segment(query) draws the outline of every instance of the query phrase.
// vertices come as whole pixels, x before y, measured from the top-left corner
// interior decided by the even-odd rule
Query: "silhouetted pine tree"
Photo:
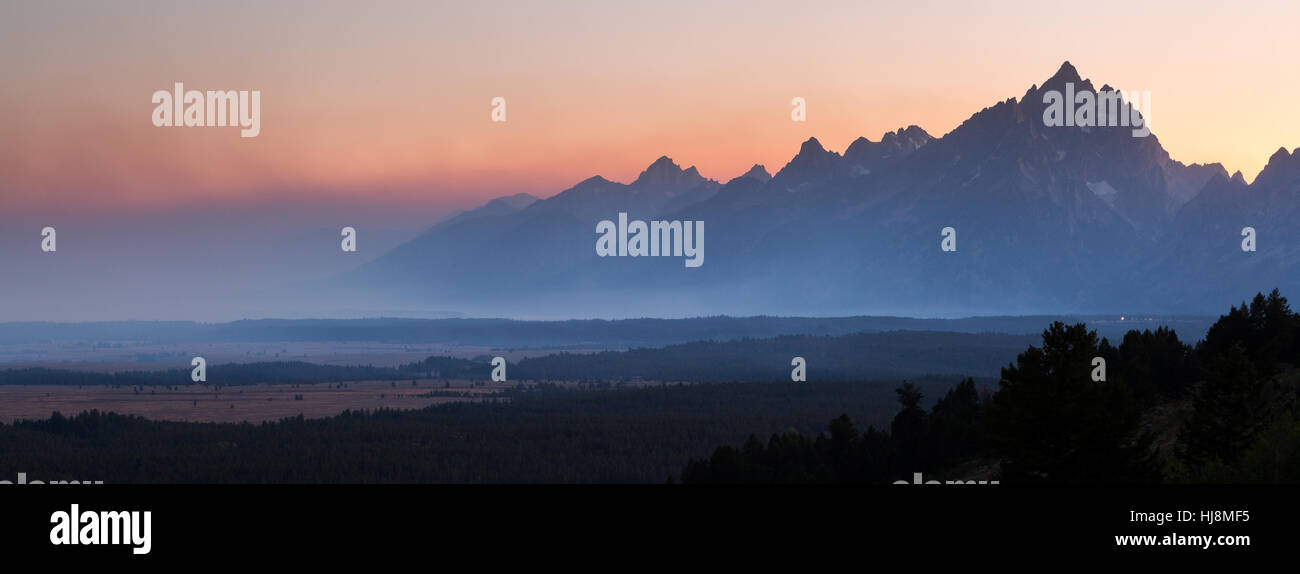
[[[1245,302],[1239,307],[1234,306],[1208,330],[1204,341],[1197,350],[1206,365],[1210,365],[1216,357],[1227,356],[1234,345],[1240,344],[1259,375],[1268,376],[1300,361],[1297,333],[1300,328],[1300,319],[1290,309],[1287,299],[1275,289],[1267,296],[1258,293],[1247,306]]]
[[[1154,482],[1159,478],[1149,438],[1138,434],[1140,410],[1128,389],[1116,381],[1096,382],[1091,379],[1092,360],[1100,351],[1096,333],[1088,331],[1083,323],[1069,326],[1057,321],[1043,333],[1043,347],[1031,347],[1017,358],[1017,364],[1003,369],[999,392],[995,393],[987,412],[990,450],[1002,459],[1002,480],[1006,482],[1112,483]]]
[[[1179,438],[1182,445],[1181,457],[1191,465],[1201,465],[1215,460],[1228,464],[1235,463],[1263,425],[1267,422],[1268,404],[1265,384],[1241,343],[1233,346],[1223,355],[1214,358],[1210,372],[1193,396],[1193,414],[1180,429]]]
[[[929,459],[926,471],[948,468],[975,454],[983,446],[984,422],[980,397],[973,378],[967,378],[951,389],[934,406],[929,417],[929,430],[927,440]]]
[[[1184,395],[1195,378],[1189,362],[1190,347],[1180,341],[1175,331],[1163,326],[1154,331],[1140,331],[1132,330],[1125,334],[1113,360],[1108,359],[1111,369],[1133,392],[1136,398],[1144,405],[1149,405],[1161,398],[1177,398]]]
[[[891,425],[891,434],[896,452],[896,461],[893,468],[908,473],[927,470],[924,447],[926,442],[926,413],[920,405],[924,394],[912,383],[904,382],[896,391],[902,409],[893,419]]]

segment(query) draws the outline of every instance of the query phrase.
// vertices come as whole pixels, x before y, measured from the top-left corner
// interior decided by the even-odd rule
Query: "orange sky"
[[[1092,2],[1082,13],[1077,5],[1040,2],[827,2],[811,7],[789,2],[605,2],[242,2],[4,3],[0,12],[0,209],[152,208],[220,201],[247,202],[327,198],[463,207],[518,190],[548,195],[596,173],[626,182],[661,154],[723,182],[758,162],[777,170],[809,135],[840,152],[854,139],[914,123],[939,136],[982,107],[1022,94],[1068,59],[1094,83],[1152,92],[1153,131],[1176,160],[1219,163],[1252,179],[1277,147],[1300,148],[1299,2]],[[242,140],[236,128],[154,128],[151,94],[180,81],[197,90],[261,90],[261,136]],[[790,100],[797,95],[808,101],[808,122],[790,121]],[[507,97],[508,122],[490,122],[491,98]]]

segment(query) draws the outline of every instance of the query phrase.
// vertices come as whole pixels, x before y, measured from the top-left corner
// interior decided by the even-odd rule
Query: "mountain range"
[[[330,282],[327,288],[390,301],[452,309],[474,315],[528,317],[890,314],[916,316],[1114,312],[1215,313],[1262,290],[1296,291],[1300,258],[1300,150],[1279,149],[1252,183],[1216,164],[1184,164],[1171,158],[1154,134],[1136,138],[1129,127],[1050,127],[1043,121],[1045,91],[1097,90],[1067,62],[1044,83],[977,112],[952,131],[937,139],[918,126],[903,127],[874,141],[861,137],[840,154],[809,138],[775,175],[760,165],[723,184],[661,156],[628,185],[595,176],[544,200],[524,195],[504,197],[440,223],[414,239]],[[597,222],[616,219],[621,211],[631,219],[705,221],[705,265],[689,269],[674,257],[598,257],[595,250]],[[1241,230],[1249,225],[1257,231],[1257,252],[1243,252]],[[940,250],[942,228],[956,229],[956,252]]]

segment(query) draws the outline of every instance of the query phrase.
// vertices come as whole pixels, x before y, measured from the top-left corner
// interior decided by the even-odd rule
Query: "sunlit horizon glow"
[[[1041,3],[848,2],[811,6],[779,2],[474,2],[254,2],[0,3],[0,66],[5,70],[0,107],[0,209],[10,214],[55,209],[149,210],[208,203],[309,202],[322,199],[461,208],[520,191],[547,197],[595,174],[627,183],[661,154],[724,183],[758,163],[775,173],[809,136],[840,153],[859,135],[877,141],[884,132],[914,124],[939,137],[974,113],[1044,81],[1067,59],[1094,84],[1152,93],[1153,131],[1174,159],[1187,163],[1220,163],[1252,180],[1276,148],[1300,148],[1300,68],[1293,60],[1300,49],[1300,4],[1293,2],[1184,2],[1175,8],[1127,1],[1094,2],[1087,11]],[[262,133],[242,140],[234,128],[157,128],[150,124],[150,94],[179,81],[196,90],[261,90]],[[508,122],[490,122],[490,100],[507,97]],[[808,101],[808,122],[790,122],[790,98]]]

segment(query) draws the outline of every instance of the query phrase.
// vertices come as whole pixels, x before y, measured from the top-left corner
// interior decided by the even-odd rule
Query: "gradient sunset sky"
[[[210,204],[311,206],[313,201],[453,210],[519,191],[548,196],[594,174],[626,182],[661,154],[723,182],[762,162],[775,173],[810,135],[839,152],[860,135],[877,141],[883,132],[914,123],[940,136],[981,108],[1023,93],[1069,60],[1093,83],[1152,92],[1153,131],[1176,160],[1220,163],[1252,180],[1273,150],[1300,146],[1300,2],[1089,2],[707,2],[538,1],[410,2],[13,2],[0,0],[0,210],[10,215],[64,211],[156,211]],[[151,125],[151,94],[178,81],[195,90],[261,90],[261,136],[242,140],[235,128],[167,129]],[[797,95],[808,101],[808,122],[790,121],[790,100]],[[507,97],[508,122],[490,122],[491,99]]]

